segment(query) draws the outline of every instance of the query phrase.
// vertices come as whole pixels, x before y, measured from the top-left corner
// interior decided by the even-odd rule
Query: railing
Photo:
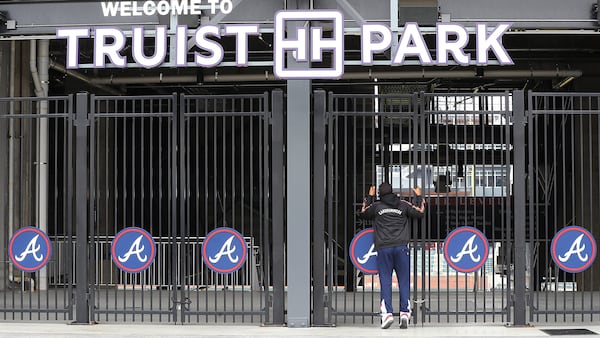
[[[192,288],[205,288],[211,285],[250,285],[254,291],[259,287],[259,276],[257,266],[259,259],[259,246],[254,245],[254,239],[250,237],[244,237],[248,248],[248,261],[238,272],[228,275],[221,275],[213,272],[206,267],[201,256],[201,250],[205,237],[191,237],[170,239],[166,237],[154,237],[156,248],[156,255],[153,264],[146,270],[140,273],[132,274],[119,270],[111,258],[111,244],[114,236],[104,236],[95,240],[95,252],[96,262],[94,266],[95,272],[95,284],[103,286],[115,286],[119,288],[133,288],[148,289],[178,285],[186,286]],[[74,259],[71,271],[66,271],[67,267],[62,263],[66,258],[68,254],[75,255],[75,245],[71,243],[69,251],[69,241],[62,238],[51,238],[53,257],[49,263],[49,284],[56,286],[63,286],[68,283],[67,278],[69,272],[73,279],[73,284],[77,283],[75,277],[76,264]],[[169,267],[172,253],[180,257],[188,254],[191,265],[187,267],[179,266]],[[183,281],[177,280],[182,268],[186,268]],[[178,262],[184,261],[178,258]],[[72,243],[76,242],[74,237]]]

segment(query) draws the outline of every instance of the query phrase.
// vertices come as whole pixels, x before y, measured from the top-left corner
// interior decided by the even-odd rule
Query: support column
[[[287,106],[287,224],[288,317],[288,327],[310,327],[310,322],[310,220],[311,201],[310,192],[311,181],[310,176],[310,114],[311,80],[289,80],[287,84],[288,89]]]
[[[37,219],[36,226],[47,233],[48,230],[48,172],[49,160],[48,137],[48,129],[49,127],[47,118],[40,118],[38,126],[37,151],[37,167],[38,171],[37,184]],[[44,98],[48,98],[49,84],[49,40],[40,40],[37,46],[37,74],[39,83],[41,90],[37,95]],[[46,266],[38,272],[38,290],[48,290],[48,272]],[[39,103],[39,114],[44,116],[48,114],[48,100],[41,100]]]
[[[287,270],[288,292],[287,296],[288,314],[287,321],[290,328],[310,327],[311,301],[311,269],[310,264],[311,248],[310,244],[311,222],[311,107],[311,92],[312,82],[308,80],[287,80],[287,146],[286,151],[287,161],[286,192],[287,202],[286,206],[287,218]],[[298,21],[288,23],[287,34],[290,39],[297,38],[299,29],[305,27],[305,23]],[[308,62],[298,62],[290,51],[287,57],[287,69],[306,69]],[[305,0],[297,0],[289,3],[289,8],[310,9],[310,2]],[[307,37],[305,46],[308,50],[309,41]]]

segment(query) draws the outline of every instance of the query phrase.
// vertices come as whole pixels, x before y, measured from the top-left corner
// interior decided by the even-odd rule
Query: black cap
[[[390,184],[386,182],[384,182],[380,184],[379,189],[379,195],[381,196],[392,193],[392,188]]]

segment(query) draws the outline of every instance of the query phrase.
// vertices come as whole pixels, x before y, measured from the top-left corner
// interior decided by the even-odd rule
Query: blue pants
[[[377,264],[379,272],[381,306],[381,314],[389,313],[393,313],[392,298],[392,273],[395,270],[399,286],[400,300],[400,313],[410,314],[410,250],[408,246],[398,246],[389,248],[377,249]]]

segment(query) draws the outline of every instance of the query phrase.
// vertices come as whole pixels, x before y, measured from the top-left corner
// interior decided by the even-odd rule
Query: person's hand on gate
[[[369,196],[375,196],[376,194],[376,188],[375,186],[371,186],[369,190]]]
[[[413,191],[416,195],[417,196],[421,196],[422,192],[420,187],[418,186],[412,189]]]

